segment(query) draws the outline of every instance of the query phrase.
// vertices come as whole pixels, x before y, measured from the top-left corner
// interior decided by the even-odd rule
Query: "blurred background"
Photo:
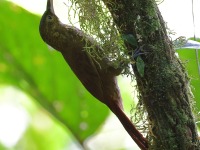
[[[65,62],[60,53],[57,52],[48,47],[41,39],[38,32],[40,18],[46,7],[46,0],[0,0],[0,102],[0,150],[80,150],[84,149],[97,150],[135,150],[139,149],[126,132],[118,120],[106,107],[91,96],[83,87],[76,78]],[[166,0],[158,5],[170,31],[177,33],[170,36],[173,40],[183,35],[187,38],[200,37],[200,17],[198,12],[200,4],[200,0],[194,0],[194,15],[192,11],[192,0]],[[187,62],[186,67],[191,78],[192,89],[196,102],[197,109],[196,112],[198,124],[198,111],[200,107],[199,97],[200,99],[200,86],[196,55],[200,55],[194,50],[183,49],[178,51],[179,57],[185,62]],[[137,94],[135,90],[135,82],[129,77],[119,76],[119,84],[124,102],[126,112],[129,117],[133,116],[134,109],[137,102]],[[63,23],[68,23],[67,17],[70,2],[62,0],[55,0],[55,9],[56,13]],[[76,18],[72,21],[77,22]]]

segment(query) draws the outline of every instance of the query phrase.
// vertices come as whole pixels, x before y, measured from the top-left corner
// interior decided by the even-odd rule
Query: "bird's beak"
[[[53,4],[53,0],[47,0],[47,5],[46,10],[52,12],[54,14],[55,14],[54,11]]]

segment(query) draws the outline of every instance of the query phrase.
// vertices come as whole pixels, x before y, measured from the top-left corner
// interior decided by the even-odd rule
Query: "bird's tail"
[[[124,127],[125,129],[131,137],[139,147],[143,150],[148,150],[148,141],[143,136],[136,128],[130,120],[123,111],[118,104],[112,101],[113,103],[108,106],[112,112],[116,115]]]

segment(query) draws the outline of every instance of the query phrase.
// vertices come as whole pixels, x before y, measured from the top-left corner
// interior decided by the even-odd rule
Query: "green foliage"
[[[87,92],[72,72],[62,57],[61,54],[53,50],[49,50],[40,37],[38,29],[40,17],[35,16],[16,6],[5,1],[0,1],[0,34],[1,32],[0,41],[0,84],[8,84],[13,85],[25,92],[33,98],[40,104],[67,128],[72,132],[73,136],[82,144],[86,139],[97,131],[108,115],[109,110]]]
[[[196,50],[192,49],[181,49],[177,50],[178,53],[180,58],[185,65],[186,68],[188,72],[189,76],[191,79],[191,85],[192,85],[191,89],[194,95],[194,98],[196,102],[196,105],[199,112],[200,110],[200,100],[199,102],[200,96],[200,76],[198,70],[197,61],[200,61],[200,60],[197,60],[196,53],[197,55]],[[198,52],[198,58],[200,58],[200,54]]]
[[[1,143],[0,146],[0,150],[5,150],[5,148]]]
[[[140,56],[138,56],[136,60],[136,63],[137,69],[141,77],[145,76],[144,75],[144,69],[145,65],[144,62]]]
[[[126,35],[122,35],[122,39],[128,43],[135,47],[137,47],[137,40],[132,34],[128,34]]]
[[[17,150],[60,150],[64,148],[65,146],[69,144],[70,140],[66,133],[66,131],[60,126],[59,126],[41,110],[37,110],[36,112],[32,113],[32,118],[30,126],[29,126],[24,135],[19,141],[16,145],[15,148]]]

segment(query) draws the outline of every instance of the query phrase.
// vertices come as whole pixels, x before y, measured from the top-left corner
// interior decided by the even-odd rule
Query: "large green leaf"
[[[200,60],[197,60],[196,54],[196,50],[190,49],[181,49],[176,51],[178,52],[180,58],[185,65],[186,68],[188,72],[190,79],[191,77],[191,82],[192,88],[191,88],[194,95],[195,101],[196,101],[196,105],[198,109],[199,112],[200,108],[200,99],[199,101],[200,97],[200,77],[198,71],[197,61],[200,61]],[[200,58],[200,54],[197,55],[199,55],[198,57]]]
[[[105,120],[108,114],[108,109],[88,93],[75,76],[70,69],[59,52],[48,49],[46,44],[41,39],[38,32],[39,22],[39,17],[33,15],[11,3],[4,1],[0,1],[0,34],[1,32],[0,41],[0,84],[11,84],[23,90],[36,100],[57,119],[68,128],[69,128],[78,141],[81,143],[89,136],[95,132]]]

